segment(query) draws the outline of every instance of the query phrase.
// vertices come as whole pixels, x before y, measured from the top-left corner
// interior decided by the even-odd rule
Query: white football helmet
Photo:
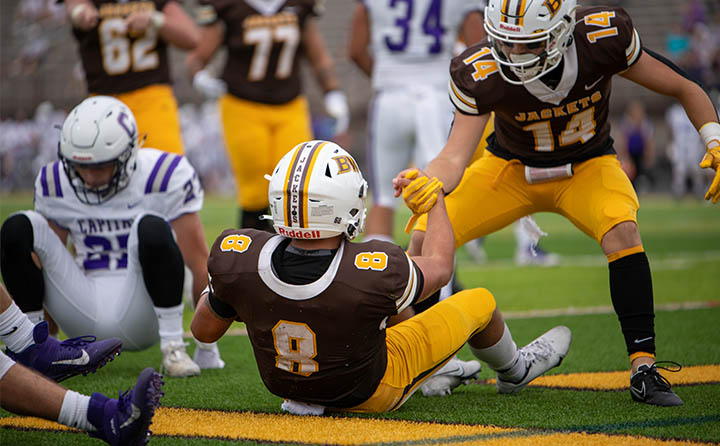
[[[71,111],[63,124],[59,144],[58,155],[63,163],[64,169],[79,200],[87,204],[102,204],[128,185],[132,173],[135,169],[135,161],[138,148],[137,135],[137,124],[131,111],[124,103],[112,97],[104,96],[94,96],[84,100]],[[85,183],[76,170],[75,166],[90,167],[102,167],[114,162],[115,167],[110,183],[100,187],[93,187]]]
[[[271,217],[275,230],[280,234],[291,238],[314,239],[330,238],[342,234],[351,240],[364,230],[366,207],[367,185],[353,157],[339,146],[331,142],[316,140],[298,144],[280,160],[269,179],[269,197]]]
[[[485,22],[484,26],[492,44],[491,52],[498,64],[501,76],[509,83],[519,85],[533,81],[543,76],[559,64],[565,51],[572,41],[571,37],[575,26],[576,0],[489,0],[488,5],[485,9]],[[524,45],[527,52],[521,53],[513,52],[513,47],[517,44]],[[513,79],[505,72],[506,67],[518,78]]]

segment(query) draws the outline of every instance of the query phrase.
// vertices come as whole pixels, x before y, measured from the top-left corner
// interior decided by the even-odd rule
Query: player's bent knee
[[[626,249],[641,245],[642,243],[640,236],[638,227],[636,223],[632,221],[626,221],[618,224],[605,233],[602,239],[601,245],[606,255]]]
[[[165,219],[155,215],[146,215],[140,218],[138,225],[138,235],[139,245],[152,249],[166,250],[169,245],[176,245],[171,228]]]
[[[484,288],[476,288],[460,291],[447,299],[459,307],[462,311],[473,319],[473,325],[477,325],[477,328],[484,328],[490,321],[497,305],[493,295],[490,291]]]

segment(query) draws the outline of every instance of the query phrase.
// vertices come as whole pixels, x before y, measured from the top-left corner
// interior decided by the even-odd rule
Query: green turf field
[[[170,408],[213,409],[243,413],[236,426],[226,426],[197,435],[179,432],[157,417],[153,428],[163,434],[152,437],[151,445],[288,444],[363,444],[388,445],[443,444],[653,444],[656,440],[720,444],[720,222],[720,205],[712,206],[696,200],[678,202],[663,196],[641,196],[640,229],[653,272],[655,296],[658,360],[674,360],[686,367],[715,364],[713,375],[702,384],[675,386],[685,405],[678,408],[657,408],[633,403],[627,390],[592,391],[573,388],[530,387],[514,396],[497,395],[493,386],[485,382],[493,376],[483,369],[479,380],[457,389],[450,398],[425,398],[418,392],[397,412],[376,416],[348,416],[331,422],[361,421],[357,432],[344,428],[345,440],[323,434],[321,429],[306,436],[300,435],[313,421],[285,416],[273,418],[278,423],[290,423],[278,438],[270,435],[272,424],[250,433],[230,434],[232,428],[241,430],[251,415],[279,413],[281,400],[268,392],[261,383],[246,336],[227,336],[219,342],[226,369],[206,371],[198,378],[166,380],[163,405]],[[486,239],[489,262],[476,266],[462,247],[458,252],[457,275],[464,287],[487,287],[493,292],[518,344],[523,345],[553,325],[564,324],[573,330],[573,343],[566,359],[552,374],[624,371],[628,365],[619,325],[610,306],[607,263],[598,246],[560,216],[540,213],[535,219],[549,235],[540,241],[545,249],[561,255],[561,265],[551,268],[515,267],[512,262],[514,243],[512,231],[508,228]],[[63,383],[68,387],[86,393],[99,391],[109,395],[132,385],[141,368],[161,365],[158,346],[143,352],[126,352],[92,376],[73,378]],[[84,434],[0,427],[0,445],[70,445],[101,444]],[[223,228],[234,226],[237,216],[233,198],[208,197],[202,215],[209,244]],[[385,439],[386,424],[373,424],[370,420],[407,420],[433,423],[413,424],[417,430],[441,427],[457,434],[432,434]],[[0,196],[0,217],[3,221],[10,212],[32,206],[32,196]],[[482,425],[522,429],[497,433],[468,433],[467,429]],[[209,415],[193,412],[190,416],[210,430]],[[407,243],[407,236],[400,234],[405,221],[398,217],[396,227],[401,243]],[[460,352],[461,359],[472,358],[468,350]],[[593,434],[581,437],[571,434],[580,432]],[[0,417],[11,416],[1,410]]]

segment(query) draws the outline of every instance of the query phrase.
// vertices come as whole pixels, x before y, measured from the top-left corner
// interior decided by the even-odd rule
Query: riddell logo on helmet
[[[521,27],[517,26],[510,25],[502,22],[499,23],[499,28],[505,30],[516,32],[520,32],[522,29]]]
[[[93,160],[93,157],[88,155],[89,156],[85,156],[73,155],[72,158],[73,160],[78,161],[89,161]]]
[[[291,238],[310,239],[316,239],[320,238],[320,232],[316,230],[302,231],[304,230],[296,229],[288,230],[279,226],[277,229],[279,234],[283,236]]]

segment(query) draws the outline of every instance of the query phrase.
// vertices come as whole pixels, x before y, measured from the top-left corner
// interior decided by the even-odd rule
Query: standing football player
[[[683,404],[655,365],[655,340],[652,284],[649,263],[643,248],[637,224],[638,199],[614,152],[608,117],[612,76],[618,74],[656,92],[677,98],[703,139],[707,152],[701,165],[718,172],[705,198],[717,202],[720,197],[720,125],[711,100],[700,87],[664,58],[642,47],[640,38],[627,13],[619,7],[577,7],[575,0],[491,0],[485,11],[485,27],[490,39],[470,47],[451,62],[450,96],[457,110],[448,143],[426,169],[428,175],[437,176],[445,186],[448,213],[453,226],[456,247],[466,241],[498,230],[520,217],[536,212],[554,212],[563,215],[599,243],[609,262],[611,300],[620,322],[631,364],[630,392],[634,401],[663,406]],[[487,139],[491,156],[483,157],[465,172],[466,165],[482,135],[491,111],[495,111],[495,132]],[[426,226],[422,218],[412,237],[410,254],[421,253]],[[401,173],[397,177],[398,187],[412,182]],[[423,204],[421,199],[414,210],[421,211]]]
[[[446,141],[453,116],[453,107],[447,96],[448,68],[458,38],[469,44],[480,42],[485,36],[482,26],[483,21],[480,5],[476,0],[453,0],[441,2],[426,0],[411,2],[389,2],[385,0],[369,0],[356,3],[353,19],[348,55],[371,80],[374,94],[369,107],[367,152],[372,195],[372,205],[369,211],[365,238],[392,241],[394,210],[397,204],[394,194],[392,180],[397,172],[412,165],[422,168],[432,160]]]
[[[109,95],[118,98],[132,110],[138,123],[138,135],[147,135],[146,146],[180,154],[184,153],[177,103],[172,92],[168,53],[169,43],[183,50],[192,50],[199,42],[200,30],[176,0],[64,0],[67,14],[72,25],[87,83],[89,95]]]
[[[236,181],[237,201],[241,215],[239,227],[271,230],[270,225],[259,218],[267,212],[267,184],[262,175],[269,173],[290,146],[312,138],[309,106],[301,91],[300,61],[302,56],[310,62],[316,78],[324,92],[324,103],[327,114],[335,120],[335,138],[345,138],[349,122],[349,111],[346,99],[334,70],[334,63],[314,18],[322,13],[323,4],[321,0],[200,0],[196,20],[203,26],[201,42],[186,60],[187,69],[196,89],[209,98],[220,98],[219,104],[227,153]],[[227,46],[228,53],[221,79],[213,77],[205,67],[221,46]]]
[[[5,283],[18,306],[34,322],[43,319],[43,306],[68,337],[91,333],[102,339],[117,336],[128,350],[147,349],[159,340],[166,374],[173,377],[197,375],[201,370],[187,355],[182,335],[184,261],[192,272],[195,287],[206,284],[208,251],[199,214],[203,201],[203,191],[195,171],[183,156],[153,149],[138,150],[138,129],[131,110],[118,100],[107,96],[94,96],[83,101],[70,112],[62,127],[59,145],[59,160],[41,168],[35,183],[34,210],[14,213],[0,227],[0,268]],[[65,248],[69,239],[72,243],[74,255]]]
[[[271,393],[286,399],[282,409],[299,414],[319,414],[325,411],[380,412],[396,410],[437,370],[458,386],[466,376],[463,370],[443,368],[468,339],[473,354],[498,372],[497,388],[499,393],[517,393],[536,377],[559,364],[569,349],[572,335],[567,327],[555,327],[522,349],[517,348],[491,294],[485,289],[463,290],[416,316],[387,328],[387,319],[430,295],[448,281],[453,269],[452,232],[440,189],[431,193],[436,201],[429,211],[428,238],[421,255],[409,257],[399,245],[379,240],[360,243],[349,242],[363,231],[367,185],[354,159],[338,145],[324,141],[310,141],[297,145],[280,160],[269,180],[270,213],[277,235],[252,229],[226,230],[215,240],[208,263],[210,282],[190,325],[196,338],[209,342],[220,338],[235,319],[245,321],[263,382]]]

